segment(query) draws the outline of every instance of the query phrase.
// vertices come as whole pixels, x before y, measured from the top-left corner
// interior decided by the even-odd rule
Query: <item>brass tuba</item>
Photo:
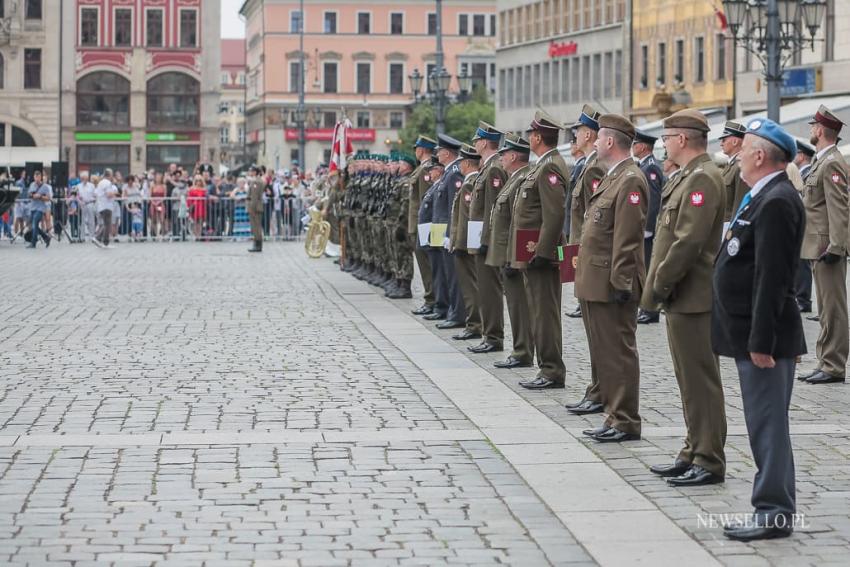
[[[331,226],[329,222],[323,220],[321,211],[315,207],[309,207],[308,212],[310,217],[305,242],[305,250],[308,256],[312,258],[320,258],[324,254],[331,232]]]

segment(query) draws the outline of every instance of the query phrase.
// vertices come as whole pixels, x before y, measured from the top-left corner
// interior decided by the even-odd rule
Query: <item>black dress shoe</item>
[[[460,341],[481,338],[481,334],[469,330],[469,329],[465,329],[460,333],[452,336],[452,339]]]
[[[807,304],[801,303],[798,302],[798,307],[801,313],[810,313],[812,312],[812,308],[811,304]]]
[[[437,324],[436,328],[442,330],[460,328],[465,327],[465,323],[461,321],[447,320]]]
[[[605,433],[610,429],[610,426],[604,424],[598,428],[590,429],[586,429],[581,432],[587,436],[594,437],[601,434]]]
[[[790,536],[794,530],[790,528],[768,527],[752,526],[741,526],[737,527],[730,527],[724,528],[724,534],[727,538],[738,541],[746,542],[756,540],[784,538]]]
[[[672,477],[667,479],[667,483],[672,486],[677,486],[684,487],[723,483],[725,481],[724,477],[710,472],[698,465],[692,465],[689,469],[679,476]]]
[[[434,311],[422,317],[423,320],[433,321],[446,319],[446,314]]]
[[[433,313],[433,308],[427,305],[423,305],[418,308],[414,310],[410,311],[415,315],[425,315]]]
[[[567,313],[566,315],[571,318],[581,318],[582,316],[582,312],[581,307],[580,305],[576,307],[574,311]]]
[[[820,373],[822,371],[818,368],[817,368],[807,373],[796,376],[797,381],[805,382],[807,379],[812,377]]]
[[[591,435],[591,438],[599,442],[621,442],[641,439],[639,434],[634,434],[621,431],[613,427],[611,427],[605,431],[595,435]]]
[[[805,382],[809,384],[818,384],[841,383],[845,382],[845,376],[834,376],[820,370],[818,373],[806,379]]]
[[[807,320],[814,321],[820,321],[819,313],[814,315],[810,315],[806,317]]]
[[[498,361],[493,363],[494,367],[504,369],[531,367],[533,362],[527,361],[522,361],[510,355],[505,361]]]
[[[532,390],[557,389],[561,389],[565,387],[565,383],[562,381],[555,381],[544,376],[539,376],[532,381],[523,381],[518,384],[525,389]]]
[[[467,350],[472,353],[481,354],[493,352],[500,352],[504,350],[503,346],[489,343],[483,342],[478,345],[467,347]]]
[[[565,408],[567,409],[571,409],[579,406],[583,404],[587,399],[588,398],[582,398],[581,400],[577,402],[569,403],[565,404]]]
[[[677,477],[685,473],[691,466],[691,464],[685,461],[677,459],[672,464],[658,465],[654,465],[650,466],[650,471],[662,477]]]
[[[583,401],[580,405],[566,409],[571,413],[577,415],[587,415],[603,412],[604,406],[602,403],[587,399]]]
[[[659,314],[653,314],[643,313],[638,316],[637,321],[638,324],[646,324],[659,323],[660,319]]]

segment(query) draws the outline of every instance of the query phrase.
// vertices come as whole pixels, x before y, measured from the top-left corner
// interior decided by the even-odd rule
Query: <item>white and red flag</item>
[[[353,152],[353,145],[350,138],[349,133],[352,128],[352,124],[350,120],[346,118],[342,122],[338,122],[335,127],[332,142],[332,152],[329,166],[330,172],[344,170],[348,158]]]

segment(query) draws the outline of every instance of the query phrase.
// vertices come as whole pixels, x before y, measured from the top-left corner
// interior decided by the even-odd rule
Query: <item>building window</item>
[[[132,17],[132,10],[124,8],[117,8],[114,13],[115,18],[114,27],[114,46],[126,47],[132,45],[132,32],[133,28]]]
[[[549,62],[544,62],[542,66],[542,97],[540,97],[543,105],[549,105],[551,100],[550,96],[551,86],[551,73],[550,66]]]
[[[646,89],[648,85],[648,62],[649,54],[647,45],[641,45],[640,50],[640,54],[639,69],[640,75],[638,79],[639,89]]]
[[[180,47],[187,48],[193,48],[198,46],[197,35],[198,37],[197,22],[197,10],[191,9],[180,9]]]
[[[592,0],[584,0],[583,26],[583,29],[588,29],[592,27],[591,15],[592,15],[591,9],[592,7]]]
[[[219,132],[220,136],[219,137],[220,144],[229,144],[229,126],[221,126]]]
[[[582,96],[585,100],[589,99],[591,95],[591,79],[590,56],[582,56],[582,78],[581,82]]]
[[[243,102],[239,102],[237,105],[237,112],[240,116],[244,115],[244,104]]]
[[[325,62],[323,65],[323,93],[336,93],[338,90],[337,83],[338,85],[338,64],[335,62]]]
[[[606,52],[604,55],[604,68],[602,72],[603,74],[602,96],[607,99],[613,98],[613,52]]]
[[[337,119],[335,111],[326,111],[322,113],[322,119],[323,119],[322,123],[324,128],[331,128],[335,127]]]
[[[696,37],[694,40],[694,79],[696,83],[700,83],[704,82],[704,64],[705,60],[704,47],[704,37]]]
[[[4,58],[2,54],[0,54],[0,89],[4,88],[5,66],[5,62]]]
[[[41,89],[41,76],[42,58],[41,49],[37,48],[24,49],[24,89]]]
[[[300,82],[302,79],[302,75],[300,71],[300,61],[290,61],[289,66],[289,92],[296,93],[300,92]]]
[[[391,111],[389,115],[389,127],[392,129],[402,129],[404,126],[404,112],[400,111]]]
[[[470,76],[472,77],[471,86],[473,91],[480,86],[487,87],[487,72],[488,68],[487,63],[472,63]]]
[[[128,173],[130,164],[130,145],[77,145],[76,151],[77,161],[77,171],[85,170],[94,173],[101,173],[108,168],[116,172]]]
[[[498,85],[499,95],[499,108],[505,109],[506,105],[506,94],[507,88],[506,84],[507,72],[505,69],[501,69],[499,75],[499,81]]]
[[[473,36],[486,36],[486,31],[485,27],[486,25],[486,16],[483,14],[475,14],[473,17]]]
[[[42,0],[26,0],[25,19],[31,19],[38,20],[42,19]]]
[[[12,125],[11,142],[12,147],[35,147],[36,145],[32,136],[25,130]]]
[[[614,85],[615,90],[614,95],[617,99],[622,96],[622,71],[623,67],[622,54],[622,50],[616,50],[614,57],[614,76],[615,74]]]
[[[158,171],[166,171],[170,164],[174,163],[188,171],[193,171],[196,163],[200,162],[200,149],[199,145],[147,145],[147,163],[146,168]]]
[[[678,84],[684,81],[684,39],[677,39],[675,45],[676,52],[675,55],[676,59],[675,66],[675,74],[674,79]]]
[[[580,88],[581,84],[580,79],[581,75],[580,60],[578,57],[572,58],[571,69],[571,93],[570,98],[572,102],[578,102],[580,99]]]
[[[300,33],[303,19],[302,14],[299,10],[295,10],[290,12],[290,33]]]
[[[601,54],[593,54],[593,71],[592,96],[594,100],[598,100],[602,98],[602,74],[603,76],[602,59]]]
[[[458,35],[464,36],[469,35],[468,22],[468,14],[460,14],[458,17]]]
[[[532,91],[533,86],[532,77],[532,67],[528,64],[524,69],[524,107],[529,109],[532,105],[533,94]]]
[[[323,29],[325,34],[337,34],[337,12],[324,12],[324,22]]]
[[[427,35],[436,35],[437,23],[436,13],[428,13],[427,18]]]
[[[403,28],[403,13],[390,13],[390,33],[393,35],[401,35],[404,33]]]
[[[494,15],[490,15],[490,31],[489,35],[491,36],[495,36],[497,31],[496,20],[496,16]]]
[[[358,111],[356,114],[356,128],[370,128],[370,111]]]
[[[561,62],[561,102],[566,103],[571,102],[569,98],[570,94],[569,85],[570,79],[571,59],[563,59]]]
[[[726,36],[722,33],[716,34],[717,52],[716,56],[717,66],[716,76],[718,80],[726,80],[726,68],[727,64],[726,47]]]
[[[656,86],[661,87],[665,86],[667,82],[666,77],[667,61],[666,46],[666,42],[660,42],[657,47],[658,51],[657,70],[657,77]]]
[[[389,92],[392,94],[402,94],[404,90],[404,64],[400,63],[390,63],[389,68]]]
[[[222,114],[227,114],[229,111],[229,106],[228,102],[224,101],[221,101],[219,105],[219,113]]]
[[[84,126],[90,128],[114,129],[129,126],[130,82],[119,74],[108,72],[94,72],[80,79],[77,83],[77,126]]]
[[[365,35],[371,33],[371,14],[367,12],[358,12],[357,14],[358,34]]]
[[[150,79],[147,84],[147,124],[149,128],[157,129],[188,128],[199,128],[200,83],[188,75],[177,72],[167,72]]]
[[[164,11],[161,9],[146,9],[146,45],[149,47],[163,47],[163,39]]]
[[[245,131],[244,126],[240,125],[237,129],[237,133],[238,143],[239,144],[241,145],[245,143]]]
[[[244,86],[245,86],[246,82],[245,72],[240,72],[239,71],[237,80],[239,85]]]
[[[226,72],[222,72],[221,75],[221,84],[222,86],[226,86],[230,84],[230,73]]]
[[[356,92],[359,94],[369,94],[371,91],[371,63],[356,63]]]
[[[99,15],[99,8],[81,8],[80,13],[80,46],[98,46]]]

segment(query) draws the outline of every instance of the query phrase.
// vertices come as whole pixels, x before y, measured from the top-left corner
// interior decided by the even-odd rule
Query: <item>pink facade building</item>
[[[78,0],[64,3],[63,21],[66,25],[63,36],[62,87],[62,143],[73,172],[84,170],[97,171],[110,167],[125,173],[151,168],[162,169],[172,162],[191,167],[197,162],[218,163],[220,158],[218,140],[219,128],[217,112],[220,89],[220,3],[197,0]]]
[[[297,158],[299,133],[295,119],[301,73],[300,26],[304,25],[304,64],[306,116],[306,167],[312,168],[328,159],[332,129],[344,113],[355,126],[355,148],[386,153],[398,140],[398,131],[403,127],[415,100],[408,77],[415,70],[426,76],[436,67],[436,4],[433,0],[377,1],[364,3],[335,0],[305,1],[305,13],[301,16],[298,0],[246,0],[240,11],[246,20],[247,67],[247,138],[249,149],[260,163],[277,168],[286,166]],[[491,0],[444,0],[442,14],[443,45],[446,69],[454,78],[463,73],[473,77],[473,82],[493,89],[495,85],[495,49],[496,27],[495,3]],[[458,93],[458,82],[453,79],[449,92]]]

